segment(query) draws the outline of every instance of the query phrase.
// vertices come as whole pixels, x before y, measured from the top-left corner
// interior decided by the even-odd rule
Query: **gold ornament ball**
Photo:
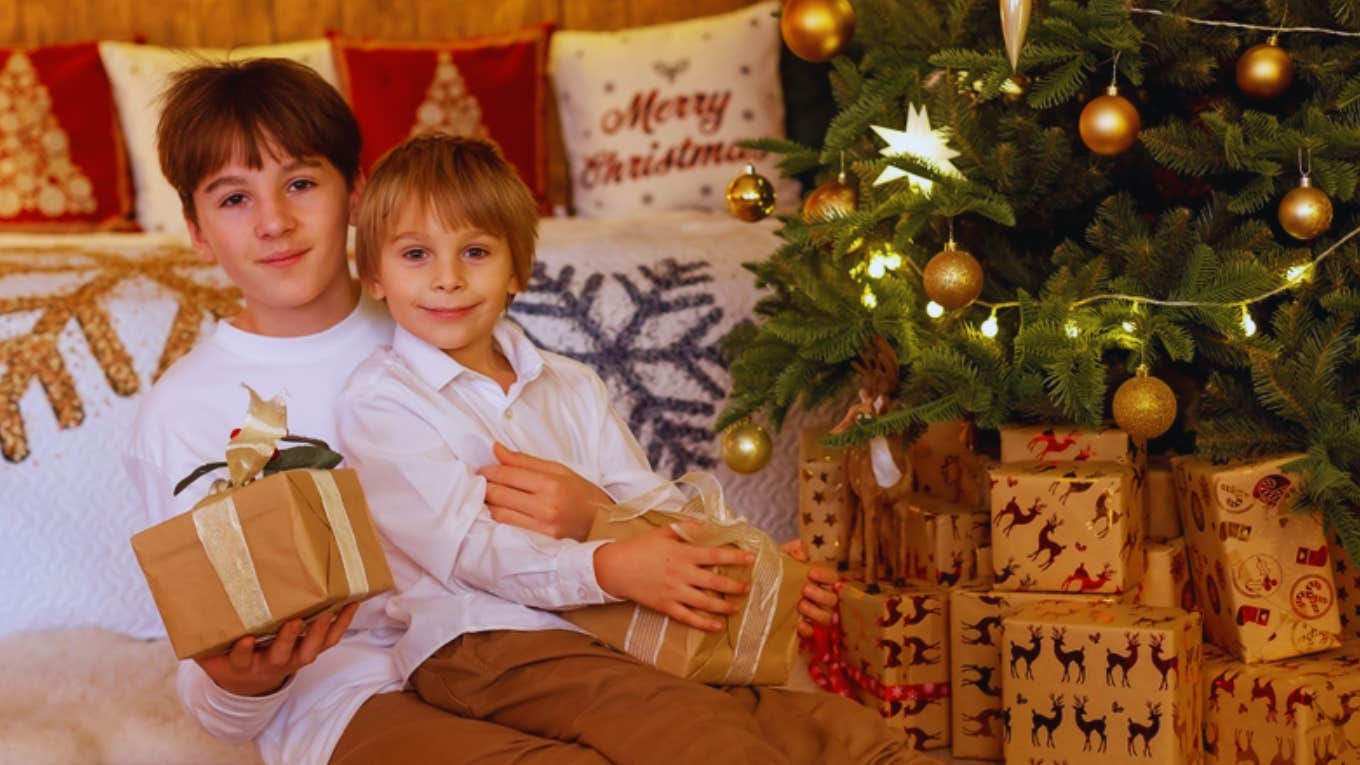
[[[811,223],[830,220],[855,212],[857,204],[857,192],[853,185],[848,183],[845,174],[841,173],[837,178],[819,186],[810,193],[804,202],[802,213],[805,221]]]
[[[1293,79],[1293,65],[1289,54],[1272,41],[1253,46],[1243,53],[1236,63],[1236,79],[1239,89],[1246,95],[1253,98],[1264,100],[1276,98],[1287,91]]]
[[[1174,423],[1177,412],[1177,402],[1173,391],[1165,382],[1147,374],[1146,368],[1141,368],[1136,376],[1126,381],[1117,389],[1113,401],[1114,418],[1121,429],[1137,440],[1149,440],[1164,434]]]
[[[1326,193],[1315,187],[1305,177],[1299,187],[1294,188],[1283,197],[1278,209],[1278,219],[1285,231],[1295,238],[1304,241],[1313,239],[1325,232],[1331,225],[1333,217],[1333,207]]]
[[[1136,142],[1141,124],[1139,113],[1130,101],[1119,95],[1115,87],[1111,85],[1106,94],[1091,100],[1082,110],[1079,121],[1079,133],[1084,144],[1094,153],[1106,156],[1118,155],[1126,151]]]
[[[756,172],[754,166],[748,164],[744,172],[733,179],[726,188],[725,197],[729,211],[736,217],[747,222],[759,221],[769,215],[773,210],[775,202],[774,188],[768,180]]]
[[[735,472],[745,474],[757,472],[767,465],[772,455],[772,445],[770,437],[760,425],[749,420],[735,424],[724,431],[721,441],[721,453],[724,463]]]
[[[787,0],[781,14],[780,26],[783,39],[793,53],[803,59],[814,62],[825,62],[844,50],[852,38],[856,23],[855,11],[848,0]]]
[[[950,241],[945,249],[933,256],[927,263],[923,273],[923,286],[928,297],[946,309],[951,310],[967,306],[980,296],[983,285],[983,273],[981,265],[970,253],[957,249]]]

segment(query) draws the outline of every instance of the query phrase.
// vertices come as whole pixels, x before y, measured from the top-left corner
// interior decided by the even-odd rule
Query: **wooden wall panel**
[[[416,0],[416,38],[434,40],[487,35],[513,30],[544,22],[560,23],[559,0],[520,0],[516,2],[492,2],[475,4],[451,2],[447,0]]]
[[[685,2],[666,2],[662,0],[560,0],[562,5],[562,28],[589,30],[612,30],[681,20],[719,13],[752,4],[749,0],[689,0]]]
[[[198,0],[198,11],[194,20],[198,30],[198,44],[211,47],[228,48],[240,45],[264,44],[275,40],[272,8],[274,4],[273,0]]]
[[[294,0],[274,0],[272,10],[274,41],[284,41],[308,39],[321,36],[328,30],[339,30],[343,24],[343,0],[308,0],[308,2],[298,2]]]

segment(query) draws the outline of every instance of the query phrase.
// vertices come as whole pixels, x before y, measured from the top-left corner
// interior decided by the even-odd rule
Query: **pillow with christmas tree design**
[[[95,42],[28,47],[0,47],[0,231],[71,231],[130,228],[131,190],[113,99]]]
[[[366,172],[385,152],[410,136],[435,131],[490,139],[498,144],[505,158],[515,167],[541,207],[546,212],[548,179],[545,133],[546,58],[552,25],[544,24],[501,35],[437,42],[363,41],[333,37],[337,65],[344,90],[359,121],[363,137],[362,164]]]
[[[776,2],[765,2],[719,15],[611,32],[561,31],[554,36],[550,57],[552,74],[570,168],[573,205],[578,214],[592,217],[615,216],[633,212],[684,209],[723,210],[726,185],[750,163],[775,185],[777,200],[787,205],[798,203],[798,187],[777,172],[775,158],[737,146],[739,139],[784,135],[784,100],[779,78],[780,36]]]

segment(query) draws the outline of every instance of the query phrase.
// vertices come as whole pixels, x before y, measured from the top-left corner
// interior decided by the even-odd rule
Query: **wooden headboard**
[[[752,4],[750,0],[439,0],[0,0],[0,44],[35,44],[96,39],[141,40],[155,45],[219,47],[280,42],[320,37],[330,30],[357,37],[397,40],[438,40],[504,32],[542,22],[552,22],[560,29],[607,30],[660,23],[713,14]],[[554,102],[549,98],[550,199],[564,203],[568,200],[569,179]]]

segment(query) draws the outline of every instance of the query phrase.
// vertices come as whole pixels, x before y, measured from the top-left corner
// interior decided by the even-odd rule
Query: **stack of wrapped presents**
[[[803,645],[813,677],[820,685],[875,707],[918,748],[950,748],[954,756],[1015,762],[1315,763],[1360,761],[1360,675],[1360,574],[1317,514],[1292,511],[1301,478],[1283,469],[1296,455],[1221,465],[1196,457],[1153,458],[1120,430],[1089,431],[1070,427],[1003,427],[995,455],[977,454],[968,424],[941,422],[904,449],[900,485],[866,493],[879,504],[866,513],[864,492],[846,472],[855,463],[806,434],[800,476],[800,530],[813,555],[845,571],[838,621]]]

